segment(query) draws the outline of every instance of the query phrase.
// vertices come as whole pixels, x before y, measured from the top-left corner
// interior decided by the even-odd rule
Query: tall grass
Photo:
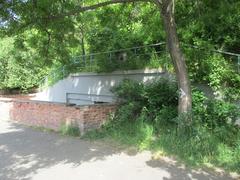
[[[62,123],[59,129],[59,131],[62,135],[73,136],[77,137],[81,135],[81,133],[79,127],[77,125],[71,124]]]
[[[193,123],[189,126],[186,125],[183,117],[177,117],[176,109],[177,101],[171,97],[176,97],[175,86],[166,80],[160,80],[160,82],[146,85],[138,84],[135,82],[126,81],[115,89],[117,96],[126,98],[120,101],[121,104],[117,111],[101,129],[87,133],[85,137],[94,139],[99,138],[109,138],[124,145],[133,146],[141,150],[146,149],[172,156],[190,165],[199,166],[209,165],[222,167],[227,170],[240,172],[240,129],[233,124],[239,112],[238,108],[227,103],[219,102],[215,100],[208,102],[207,98],[203,97],[201,93],[194,93],[194,110]]]

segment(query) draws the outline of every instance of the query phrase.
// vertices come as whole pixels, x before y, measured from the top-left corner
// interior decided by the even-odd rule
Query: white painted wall
[[[36,94],[37,95],[31,99],[33,100],[46,101],[55,102],[59,102],[66,103],[66,93],[83,93],[89,95],[70,95],[69,97],[79,98],[81,99],[92,100],[90,101],[75,101],[71,100],[70,103],[74,103],[79,105],[88,104],[93,104],[93,101],[114,102],[114,97],[100,96],[99,97],[95,96],[90,96],[91,94],[104,95],[114,95],[110,91],[111,88],[116,85],[124,79],[127,78],[139,81],[140,82],[146,82],[158,78],[163,77],[168,75],[159,69],[147,69],[143,70],[119,71],[111,73],[85,73],[73,74],[66,78],[58,82],[51,87],[47,88],[40,92]]]

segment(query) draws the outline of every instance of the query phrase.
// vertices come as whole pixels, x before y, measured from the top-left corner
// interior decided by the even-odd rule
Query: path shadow
[[[201,180],[222,180],[235,179],[234,177],[229,174],[221,172],[217,173],[209,170],[193,169],[190,169],[184,166],[183,164],[175,162],[175,161],[167,159],[168,160],[164,160],[164,158],[162,159],[158,159],[154,160],[154,159],[147,161],[146,164],[151,167],[156,168],[163,170],[165,170],[170,173],[170,176],[168,177],[163,177],[163,180],[190,180],[194,179]]]
[[[117,151],[112,148],[109,148],[102,144],[103,145],[80,140],[79,138],[67,137],[62,136],[56,133],[47,132],[43,132],[39,130],[33,129],[16,124],[12,123],[6,127],[6,129],[1,129],[0,134],[0,180],[29,180],[33,174],[37,172],[38,169],[50,167],[59,163],[65,164],[69,163],[73,166],[79,166],[82,162],[93,161],[103,159],[107,156],[118,153]]]
[[[94,168],[92,162],[107,161],[109,166],[105,167],[98,167],[103,164],[99,163],[94,164],[95,170],[98,169],[105,168],[105,172],[109,173],[110,179],[136,179],[140,180],[147,179],[155,179],[172,180],[178,180],[201,179],[223,180],[232,179],[229,175],[219,176],[206,172],[196,172],[192,170],[183,169],[179,166],[167,162],[156,160],[151,160],[151,155],[147,156],[143,153],[127,153],[122,149],[114,148],[102,143],[84,141],[76,138],[62,136],[56,133],[45,132],[9,122],[0,122],[0,180],[29,180],[33,177],[38,174],[40,170],[44,169],[44,170],[61,165],[65,165],[60,170],[64,171],[66,166],[75,169],[80,166],[88,165],[88,171],[93,174],[99,172],[93,172]],[[79,176],[84,179],[84,175]],[[123,174],[126,178],[121,178]]]

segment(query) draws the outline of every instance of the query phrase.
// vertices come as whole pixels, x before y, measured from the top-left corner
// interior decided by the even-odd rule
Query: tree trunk
[[[85,28],[81,27],[80,28],[81,33],[80,31],[81,35],[81,43],[80,41],[81,44],[82,54],[84,62],[85,62],[85,57],[86,59],[85,55],[86,55],[85,47],[84,34],[84,30],[83,29]]]
[[[170,55],[173,62],[174,67],[178,84],[179,94],[178,112],[179,114],[189,112],[193,111],[192,110],[192,101],[191,90],[190,81],[188,75],[185,59],[182,52],[180,48],[180,44],[177,35],[175,20],[174,15],[174,7],[173,0],[156,0],[158,6],[161,12],[161,14],[164,24],[164,26],[166,34],[167,44]]]

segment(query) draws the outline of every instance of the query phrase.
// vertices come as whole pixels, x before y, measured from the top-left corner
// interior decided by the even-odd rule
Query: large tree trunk
[[[192,103],[191,88],[187,70],[185,59],[182,52],[180,48],[180,44],[177,35],[175,20],[174,15],[174,11],[173,13],[174,7],[173,0],[156,0],[158,6],[161,12],[161,15],[163,19],[167,42],[168,49],[170,53],[171,59],[172,59],[175,71],[178,84],[179,92],[179,99],[178,110],[179,114],[189,112],[193,111],[192,110]]]

